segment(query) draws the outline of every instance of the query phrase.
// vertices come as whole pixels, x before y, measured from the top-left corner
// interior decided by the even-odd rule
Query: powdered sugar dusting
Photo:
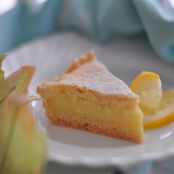
[[[123,95],[136,96],[129,88],[124,82],[117,78],[108,71],[108,70],[103,64],[96,60],[94,60],[92,61],[82,65],[76,69],[76,70],[71,73],[69,73],[62,79],[58,82],[65,84],[68,84],[76,86],[83,88],[87,88],[88,89],[97,91],[104,94],[116,94]]]

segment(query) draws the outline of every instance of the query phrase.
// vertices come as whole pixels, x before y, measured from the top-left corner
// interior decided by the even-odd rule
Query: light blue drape
[[[21,3],[19,3],[10,10],[0,16],[0,52],[5,52],[28,40],[32,39],[36,37],[48,34],[57,30],[73,30],[102,43],[107,43],[115,40],[119,38],[133,36],[139,34],[145,34],[154,50],[163,58],[174,63],[174,7],[166,0],[48,0],[43,3],[37,4],[33,1],[28,1]]]

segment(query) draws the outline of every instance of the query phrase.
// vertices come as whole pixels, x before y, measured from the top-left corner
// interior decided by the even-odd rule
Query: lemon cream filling
[[[68,119],[74,119],[74,117],[77,121],[79,119],[84,121],[87,119],[88,121],[95,122],[104,122],[112,127],[118,125],[122,128],[129,129],[129,131],[136,132],[140,132],[136,130],[142,130],[143,120],[143,115],[141,111],[138,106],[136,106],[132,108],[128,108],[123,110],[122,106],[120,106],[120,103],[117,103],[109,105],[109,104],[104,107],[100,104],[93,102],[87,100],[89,99],[79,98],[74,99],[72,96],[68,96],[60,93],[58,94],[54,94],[58,97],[57,98],[49,96],[50,97],[45,100],[44,104],[47,113],[45,113],[51,117],[57,117],[55,116],[61,117],[61,115],[68,115],[70,116],[65,118]]]

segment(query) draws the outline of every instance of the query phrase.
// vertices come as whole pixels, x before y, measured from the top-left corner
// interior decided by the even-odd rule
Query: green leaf
[[[0,54],[0,81],[4,79],[4,70],[2,68],[2,63],[5,58],[6,58],[7,54]]]
[[[24,67],[22,67],[3,80],[0,81],[0,103],[2,103],[6,98],[7,97],[13,92],[16,92],[14,93],[19,94],[26,93],[30,82],[34,73],[35,69],[34,67],[26,66]]]

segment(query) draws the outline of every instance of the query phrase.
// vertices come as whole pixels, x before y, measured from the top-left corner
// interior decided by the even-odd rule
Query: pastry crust
[[[139,103],[139,97],[134,93],[131,90],[123,81],[112,75],[104,65],[98,61],[97,61],[93,52],[90,52],[85,55],[81,56],[80,58],[75,60],[70,66],[67,71],[63,76],[59,77],[52,81],[46,83],[42,85],[37,88],[37,92],[42,95],[45,95],[49,89],[53,89],[57,88],[57,85],[63,89],[71,88],[73,92],[82,93],[86,93],[90,95],[86,97],[90,97],[92,95],[96,97],[99,101],[104,101],[104,103],[107,103],[110,99],[110,102],[113,102],[113,100],[124,103],[129,107],[136,105]]]
[[[104,95],[109,95],[109,96],[113,95],[124,96],[136,99],[138,99],[137,95],[131,91],[131,89],[121,80],[116,77],[111,73],[108,70],[105,65],[104,65],[97,60],[95,59],[95,55],[92,53],[87,53],[87,54],[78,59],[70,65],[70,68],[68,68],[68,73],[64,74],[62,78],[57,81],[52,82],[55,83],[74,86],[87,90],[96,91]]]
[[[67,95],[76,95],[76,98],[82,98],[88,100],[94,101],[97,103],[101,103],[103,106],[104,107],[109,105],[116,104],[121,108],[128,109],[134,107],[135,107],[138,105],[139,101],[137,98],[132,97],[128,97],[124,95],[109,95],[101,94],[100,92],[84,88],[79,87],[74,85],[74,86],[62,84],[60,83],[57,87],[57,83],[51,82],[48,84],[37,87],[37,91],[41,96],[41,97],[46,99],[49,96],[53,96],[58,93],[61,93]],[[67,92],[68,90],[68,94]]]
[[[62,113],[61,115],[53,116],[48,116],[48,117],[50,121],[53,125],[63,126],[73,128],[81,129],[82,130],[86,130],[95,133],[107,136],[112,137],[118,138],[131,141],[137,143],[142,143],[143,141],[143,134],[141,135],[139,135],[136,133],[129,132],[124,129],[121,127],[117,125],[115,125],[115,127],[110,126],[105,123],[84,121],[80,120],[74,120],[73,121],[73,116],[68,117],[72,119],[63,119]]]
[[[96,59],[95,55],[93,51],[92,51],[88,52],[88,53],[84,55],[79,58],[75,59],[74,61],[69,67],[66,72],[69,73],[70,73],[75,70],[80,66],[87,63],[92,61]]]

